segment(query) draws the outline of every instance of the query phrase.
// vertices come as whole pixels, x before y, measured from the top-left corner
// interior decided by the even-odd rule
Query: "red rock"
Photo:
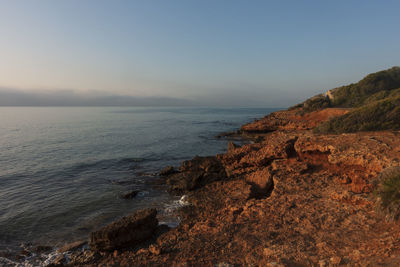
[[[246,181],[253,186],[252,189],[252,195],[255,197],[264,197],[269,193],[272,188],[273,184],[273,181],[271,172],[268,167],[263,169],[249,174],[245,176]]]

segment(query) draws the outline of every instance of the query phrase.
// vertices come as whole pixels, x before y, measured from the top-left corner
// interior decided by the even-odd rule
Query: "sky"
[[[141,98],[173,98],[203,105],[286,107],[329,89],[357,81],[369,73],[400,65],[400,1],[382,0],[289,1],[227,0],[142,0],[67,0],[0,0],[0,91],[36,94],[73,94],[77,96],[129,96]]]

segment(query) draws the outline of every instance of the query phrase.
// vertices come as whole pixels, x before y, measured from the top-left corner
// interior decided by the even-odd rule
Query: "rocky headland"
[[[400,227],[397,216],[392,213],[398,211],[397,206],[390,206],[390,214],[382,206],[382,196],[376,193],[385,177],[400,173],[400,132],[396,128],[339,133],[320,132],[318,127],[353,113],[360,108],[352,105],[334,105],[335,90],[284,111],[279,111],[241,127],[237,133],[254,142],[240,146],[231,142],[225,154],[207,157],[199,157],[183,162],[179,168],[166,168],[161,172],[172,194],[184,195],[188,204],[179,210],[180,224],[174,229],[157,223],[156,210],[145,210],[126,217],[91,234],[88,250],[76,250],[70,254],[68,262],[62,259],[52,265],[91,266],[400,266]]]

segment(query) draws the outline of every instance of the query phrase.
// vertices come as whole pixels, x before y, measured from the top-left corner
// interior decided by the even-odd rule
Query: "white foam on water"
[[[163,220],[160,221],[159,224],[165,224],[172,228],[174,228],[178,226],[180,222],[180,219],[177,213],[178,210],[183,207],[186,206],[190,205],[187,195],[183,195],[178,199],[164,205],[164,209],[161,212],[161,216]]]
[[[178,203],[182,206],[186,206],[190,204],[188,200],[188,196],[187,195],[183,195],[179,200]]]

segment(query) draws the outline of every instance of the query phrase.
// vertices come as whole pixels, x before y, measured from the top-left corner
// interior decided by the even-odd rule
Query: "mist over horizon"
[[[249,96],[247,97],[243,95],[231,97],[228,95],[223,94],[212,97],[182,98],[175,97],[155,96],[135,96],[112,94],[108,94],[104,92],[89,92],[83,93],[72,90],[32,91],[26,91],[12,88],[0,87],[0,106],[52,106],[116,106],[135,106],[139,107],[154,106],[180,106],[187,107],[191,106],[196,107],[204,106],[227,107],[266,107],[281,108],[285,106],[277,106],[267,101],[257,100]]]

